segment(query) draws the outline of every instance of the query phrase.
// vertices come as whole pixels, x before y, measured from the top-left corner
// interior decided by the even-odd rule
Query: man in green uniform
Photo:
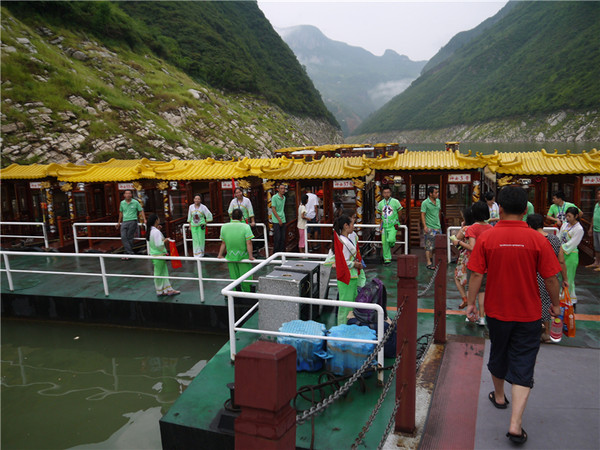
[[[381,237],[382,241],[382,249],[384,264],[389,264],[391,261],[391,249],[395,246],[397,233],[401,220],[401,210],[403,209],[399,201],[395,198],[391,198],[391,187],[385,186],[382,191],[383,199],[377,204],[377,212],[381,213],[382,225]]]
[[[245,259],[254,260],[253,253],[252,239],[254,236],[249,225],[243,221],[243,214],[240,208],[232,211],[232,221],[223,225],[221,228],[220,238],[222,241],[218,256],[218,258],[223,258],[225,252],[231,279],[236,279],[248,272],[252,268],[252,264],[239,262]],[[244,282],[241,286],[243,291],[250,292],[250,288],[251,284]]]
[[[138,201],[132,198],[133,194],[131,190],[128,189],[123,192],[124,199],[120,204],[117,228],[120,227],[121,237],[125,253],[130,255],[134,253],[132,248],[134,238],[138,229],[138,214],[145,224],[146,220],[143,209]],[[121,259],[126,260],[130,258],[125,257]]]
[[[595,205],[593,215],[593,219],[590,225],[588,232],[592,238],[594,247],[595,257],[594,263],[585,267],[590,268],[594,268],[594,270],[600,272],[600,186],[596,190],[596,199],[597,201]]]
[[[282,182],[278,187],[278,193],[272,197],[271,201],[272,209],[273,237],[274,253],[285,251],[285,226],[286,222],[285,211],[285,200],[286,202],[285,193],[286,187]]]
[[[424,231],[424,238],[427,264],[427,268],[433,270],[434,268],[432,261],[432,254],[435,247],[435,235],[440,234],[441,232],[440,216],[441,206],[441,202],[439,199],[439,189],[434,186],[428,186],[428,198],[423,201],[421,207],[421,218]]]
[[[522,220],[526,222],[528,216],[534,214],[534,207],[532,203],[528,201],[527,204],[527,210],[525,214],[524,215]]]
[[[566,210],[570,207],[575,207],[579,209],[577,206],[572,203],[565,201],[565,195],[563,191],[556,191],[553,195],[552,200],[553,204],[549,208],[546,218],[552,222],[553,222],[560,228],[565,220]],[[581,209],[579,216],[581,219],[582,213]]]

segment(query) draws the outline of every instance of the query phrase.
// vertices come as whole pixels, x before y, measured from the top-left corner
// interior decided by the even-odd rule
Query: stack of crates
[[[315,354],[324,351],[325,340],[316,338],[304,338],[281,336],[277,336],[277,342],[281,344],[286,344],[295,347],[297,354],[297,371],[317,371],[323,368],[323,360]],[[326,331],[325,325],[311,320],[308,321],[296,320],[284,323],[279,329],[280,332],[309,335],[324,336]]]

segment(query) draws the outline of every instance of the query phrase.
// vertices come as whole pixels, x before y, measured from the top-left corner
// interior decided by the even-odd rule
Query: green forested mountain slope
[[[90,3],[92,9],[83,8],[70,16],[55,17],[35,12],[20,20],[10,12],[17,9],[15,4],[4,2],[1,12],[1,133],[2,165],[13,163],[103,161],[113,157],[126,159],[145,157],[158,159],[212,157],[270,156],[275,149],[288,146],[317,145],[342,141],[341,131],[322,117],[290,113],[266,99],[265,95],[218,87],[191,76],[157,55],[162,51],[157,44],[149,45],[151,34],[112,3]],[[86,14],[95,8],[107,8],[108,15]]]
[[[486,31],[458,50],[434,70],[430,70],[414,81],[408,89],[393,99],[363,123],[354,134],[381,132],[396,130],[433,129],[462,124],[472,124],[509,117],[523,117],[563,110],[585,111],[596,110],[600,104],[600,29],[600,2],[517,2],[505,16]]]
[[[388,50],[381,56],[377,56],[364,49],[330,39],[314,26],[302,25],[278,30],[284,40],[291,48],[321,93],[327,106],[334,114],[345,134],[351,132],[368,116],[406,88],[419,74],[426,61],[412,61],[407,56]]]
[[[262,95],[270,102],[291,113],[325,119],[337,126],[335,120],[323,103],[318,92],[290,50],[274,30],[254,1],[218,2],[200,1],[157,2],[153,1],[93,2],[42,1],[38,2],[8,2],[2,3],[21,20],[30,21],[37,17],[55,25],[91,34],[110,45],[126,45],[138,51],[145,47],[182,70],[196,80],[231,91],[241,91]]]

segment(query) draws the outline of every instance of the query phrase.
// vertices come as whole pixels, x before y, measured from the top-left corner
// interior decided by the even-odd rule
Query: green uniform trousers
[[[236,279],[240,277],[252,269],[252,264],[250,263],[232,262],[228,262],[228,266],[231,279]],[[250,292],[251,283],[243,282],[241,286],[242,291],[246,292]]]
[[[578,266],[579,262],[579,256],[578,252],[573,252],[569,254],[564,254],[565,259],[565,263],[567,271],[567,275],[569,286],[569,293],[574,303],[575,303],[577,299],[575,285],[575,280],[576,270]]]
[[[172,289],[169,279],[165,278],[155,278],[154,281],[157,295],[164,294]],[[167,262],[166,260],[152,260],[154,267],[154,276],[156,277],[169,275],[168,271]]]
[[[382,229],[381,240],[382,238],[382,250],[384,262],[389,262],[392,258],[391,250],[395,245],[396,241],[396,237],[397,231],[393,225],[392,226],[384,227]]]
[[[194,257],[200,257],[204,256],[205,244],[205,230],[201,229],[201,226],[192,226],[190,228],[192,236],[193,246],[193,251]]]
[[[339,300],[344,301],[355,301],[357,294],[357,286],[358,278],[351,278],[349,284],[342,283],[341,281],[337,281],[338,290],[339,294]],[[347,314],[354,309],[350,307],[338,307],[337,325],[345,325],[347,322]]]

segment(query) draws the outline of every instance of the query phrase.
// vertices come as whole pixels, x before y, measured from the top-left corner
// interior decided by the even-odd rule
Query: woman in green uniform
[[[202,198],[201,194],[196,194],[194,197],[194,203],[190,205],[188,213],[188,221],[190,225],[190,229],[192,236],[194,257],[204,257],[205,242],[206,222],[212,222],[213,218],[212,214],[206,206],[202,202]]]
[[[168,254],[165,246],[165,241],[173,241],[170,239],[164,237],[160,230],[160,222],[158,216],[155,214],[151,214],[147,221],[147,227],[151,230],[147,235],[147,239],[149,244],[151,256],[164,256]],[[180,294],[180,291],[174,290],[172,287],[168,278],[155,278],[154,280],[157,296],[170,296]],[[152,261],[154,266],[154,277],[168,277],[169,275],[166,260],[153,259]]]

